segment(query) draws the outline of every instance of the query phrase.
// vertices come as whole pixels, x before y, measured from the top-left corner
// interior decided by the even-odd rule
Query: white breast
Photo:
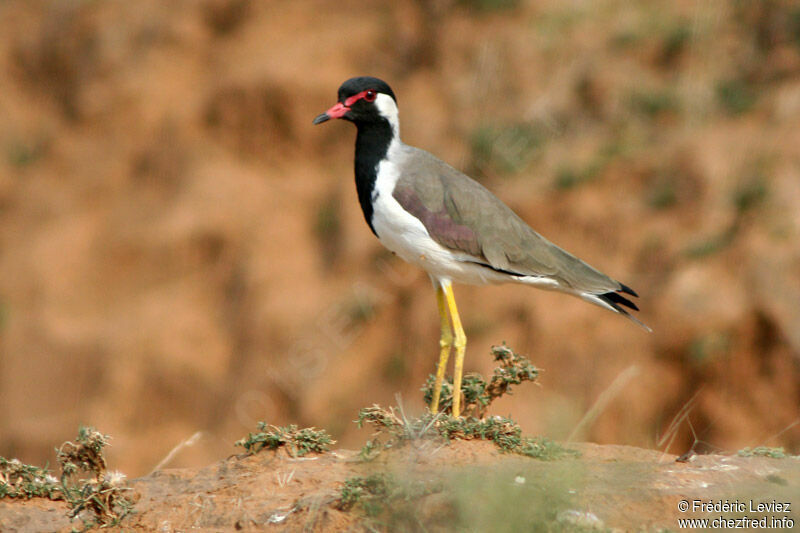
[[[441,280],[449,280],[471,284],[483,284],[508,280],[489,269],[471,263],[466,255],[452,252],[434,241],[421,221],[403,209],[392,195],[395,186],[400,176],[400,169],[393,161],[398,159],[400,147],[397,143],[393,142],[388,151],[388,157],[379,164],[375,186],[372,197],[373,201],[372,225],[382,244],[406,261],[419,266],[435,278]]]

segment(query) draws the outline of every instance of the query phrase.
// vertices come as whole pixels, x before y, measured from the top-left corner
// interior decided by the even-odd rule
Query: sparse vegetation
[[[237,441],[234,445],[244,447],[247,453],[252,455],[264,450],[275,450],[284,447],[292,457],[301,457],[310,453],[323,453],[329,450],[330,445],[336,443],[325,431],[312,428],[304,428],[300,429],[295,425],[283,427],[269,425],[264,422],[259,422],[257,433],[249,433],[247,437]]]
[[[373,516],[379,513],[382,509],[386,502],[386,496],[388,492],[387,485],[387,476],[382,474],[378,474],[366,477],[355,477],[346,479],[341,490],[341,496],[337,507],[342,510],[350,510],[356,505],[361,505],[368,516]]]
[[[757,446],[759,447],[751,448],[747,447],[737,452],[737,455],[741,457],[766,457],[778,459],[792,457],[786,453],[783,447],[775,447]]]
[[[362,459],[369,460],[375,458],[381,450],[395,447],[411,442],[421,445],[433,441],[473,440],[478,439],[494,442],[503,452],[515,453],[538,459],[549,460],[578,455],[575,451],[566,449],[548,439],[524,437],[518,424],[510,419],[499,416],[484,417],[487,409],[494,400],[511,391],[511,386],[527,381],[535,381],[540,371],[527,359],[504,345],[492,347],[492,355],[500,365],[494,370],[492,378],[488,382],[478,374],[469,374],[464,377],[462,389],[465,416],[457,418],[450,416],[453,393],[452,381],[448,379],[443,384],[440,405],[442,411],[437,414],[426,413],[419,417],[409,417],[401,409],[392,407],[386,408],[376,405],[362,409],[356,422],[361,427],[366,424],[372,426],[376,430],[373,438],[366,443],[361,452]],[[426,403],[430,402],[435,377],[430,375],[423,390]]]
[[[124,495],[124,491],[128,490],[124,485],[125,475],[115,471],[107,472],[103,449],[108,443],[109,437],[90,427],[81,427],[75,442],[67,441],[57,449],[57,459],[62,468],[61,485],[64,498],[70,506],[69,518],[81,518],[85,530],[97,527],[116,526],[133,511],[133,502]],[[82,474],[89,474],[85,478]]]
[[[25,464],[16,459],[8,460],[0,456],[0,498],[44,498],[56,501],[65,501],[69,506],[68,515],[70,519],[81,518],[84,531],[96,527],[116,526],[133,511],[133,502],[125,496],[124,475],[116,471],[108,472],[102,450],[108,443],[108,437],[89,427],[81,427],[75,442],[67,441],[57,449],[57,459],[62,471],[60,481],[48,469]]]
[[[572,162],[563,164],[557,169],[553,183],[554,188],[558,190],[568,190],[597,179],[606,168],[618,157],[629,155],[633,149],[630,142],[625,138],[621,136],[611,139],[598,148],[588,161],[578,165]]]
[[[610,531],[597,507],[587,506],[584,499],[600,477],[604,503],[609,484],[630,482],[632,474],[643,468],[652,473],[645,477],[649,486],[659,462],[653,458],[631,463],[624,454],[611,462],[604,456],[601,466],[595,463],[589,475],[584,461],[553,461],[580,455],[544,438],[525,437],[515,421],[500,416],[453,418],[445,413],[408,417],[401,408],[363,408],[357,422],[375,427],[377,438],[369,442],[371,459],[381,450],[413,444],[427,459],[405,463],[406,453],[388,455],[378,462],[345,461],[329,456],[323,468],[349,463],[346,476],[329,479],[336,489],[302,498],[257,518],[240,512],[241,499],[234,510],[211,505],[204,499],[191,499],[191,507],[211,514],[193,518],[193,524],[218,524],[234,515],[237,529],[247,524],[278,523],[299,514],[307,529],[331,524],[326,517],[333,509],[346,513],[348,524],[369,531],[421,531],[441,528],[504,531],[517,531],[532,527],[545,532]],[[82,519],[82,530],[117,526],[134,511],[132,501],[125,496],[124,475],[108,471],[103,451],[110,438],[91,428],[81,428],[75,442],[66,442],[56,450],[63,473],[60,482],[46,469],[0,458],[0,498],[47,498],[68,503],[68,517]],[[333,441],[324,431],[308,428],[269,426],[260,422],[259,431],[236,443],[251,452],[285,447],[292,458],[326,450]],[[467,466],[433,459],[448,441],[484,440],[492,442],[502,451],[548,462],[523,460]],[[211,477],[233,484],[263,483],[273,476],[279,491],[288,490],[295,475],[297,463],[285,457],[264,472],[250,471],[243,473],[224,460]],[[513,372],[498,372],[509,367],[520,369],[529,368],[525,361],[505,346],[495,347],[496,359],[507,362],[496,373],[495,387],[502,390],[526,380]],[[792,457],[781,448],[759,447],[739,450],[738,457],[767,457],[777,459]],[[778,490],[791,486],[792,469],[765,476],[763,482]],[[704,468],[711,475],[729,475],[714,468]],[[251,476],[262,476],[257,482]],[[535,374],[523,372],[528,378]]]
[[[439,478],[428,478],[424,480],[408,475],[393,475],[389,473],[381,472],[363,476],[356,476],[345,479],[341,488],[339,498],[333,506],[343,511],[357,511],[363,513],[365,529],[370,530],[409,531],[424,531],[435,522],[442,522],[443,516],[433,516],[422,511],[420,507],[420,499],[433,494],[442,493],[446,488]]]
[[[689,246],[686,251],[686,255],[691,258],[701,258],[718,252],[732,244],[743,227],[746,216],[763,203],[769,194],[768,179],[766,175],[766,162],[759,160],[747,164],[741,174],[737,184],[730,193],[730,204],[733,212],[730,224],[717,234],[702,240]]]
[[[412,501],[431,493],[441,491],[441,484],[433,483],[427,484],[423,482],[409,479],[404,480],[387,473],[377,473],[364,477],[358,476],[349,478],[344,481],[337,507],[343,510],[348,510],[356,506],[360,506],[368,516],[375,516],[381,513],[387,505],[391,505],[398,500]]]
[[[0,456],[0,498],[20,498],[24,499],[38,497],[59,500],[63,499],[62,489],[58,479],[53,476],[49,469],[26,464],[16,459],[7,459]]]

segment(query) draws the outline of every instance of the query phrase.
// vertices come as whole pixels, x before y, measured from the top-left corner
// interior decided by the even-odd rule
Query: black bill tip
[[[319,115],[313,120],[313,125],[317,125],[327,121],[331,118],[327,113],[323,113]]]

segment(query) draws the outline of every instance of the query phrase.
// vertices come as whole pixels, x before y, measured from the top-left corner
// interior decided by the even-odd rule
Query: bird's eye
[[[367,102],[371,102],[375,101],[377,94],[375,90],[367,90],[365,93],[364,98]]]

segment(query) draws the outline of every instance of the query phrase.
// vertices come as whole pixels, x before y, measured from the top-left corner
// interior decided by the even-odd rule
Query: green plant
[[[7,459],[0,456],[0,498],[18,498],[27,499],[37,497],[47,498],[53,500],[62,500],[63,496],[59,480],[53,476],[49,469],[26,464],[16,459]]]
[[[486,419],[481,419],[461,417],[457,418],[449,417],[443,418],[438,428],[439,432],[449,440],[472,440],[476,439],[493,441],[501,450],[511,452],[516,451],[523,443],[521,428],[512,420],[497,415]]]
[[[533,382],[538,378],[539,370],[526,358],[518,354],[504,344],[492,347],[491,354],[499,366],[494,369],[493,374],[488,382],[479,374],[472,373],[465,376],[462,383],[463,405],[463,412],[467,415],[475,416],[479,418],[483,417],[489,405],[497,398],[505,394],[511,394],[511,386],[520,384],[525,381]],[[445,413],[450,413],[452,408],[453,390],[452,380],[448,378],[443,382],[440,399],[440,409]],[[422,389],[426,403],[431,402],[435,380],[435,375],[430,375]]]
[[[420,442],[430,439],[439,438],[441,435],[435,431],[435,425],[439,416],[427,413],[419,417],[406,417],[402,410],[391,407],[387,409],[377,405],[361,409],[356,422],[359,428],[365,425],[369,425],[376,429],[372,439],[368,440],[360,452],[361,460],[372,460],[383,449],[409,442]],[[389,437],[384,443],[381,437]]]
[[[498,416],[483,418],[488,407],[496,398],[511,393],[511,386],[538,379],[539,370],[529,361],[504,344],[492,347],[492,355],[499,364],[488,383],[480,374],[469,374],[463,378],[462,390],[465,416],[457,418],[450,416],[453,394],[452,380],[443,381],[440,404],[441,412],[434,414],[427,412],[418,417],[407,417],[402,409],[386,408],[376,405],[360,410],[356,423],[361,427],[368,424],[376,430],[372,437],[362,449],[360,455],[363,460],[373,460],[382,450],[413,442],[420,444],[429,441],[473,440],[478,439],[494,442],[502,451],[548,460],[577,455],[575,451],[566,449],[548,439],[524,437],[521,428],[513,420]],[[429,376],[423,390],[426,403],[430,403],[435,376]]]
[[[81,517],[85,531],[94,527],[116,526],[127,516],[133,512],[133,502],[124,496],[124,491],[130,490],[122,485],[126,476],[118,472],[107,472],[105,459],[102,452],[103,448],[108,445],[109,437],[90,427],[80,427],[76,442],[67,441],[56,449],[58,461],[61,467],[61,488],[64,498],[70,506],[69,518]],[[88,515],[81,516],[82,511],[89,511]],[[84,478],[82,474],[89,474]]]
[[[56,449],[58,461],[62,470],[61,479],[55,478],[48,469],[25,464],[15,459],[10,460],[0,457],[0,498],[30,498],[37,497],[66,501],[69,506],[68,516],[72,519],[80,516],[85,531],[94,527],[116,526],[133,511],[133,502],[124,496],[124,491],[130,490],[122,485],[126,476],[118,472],[107,472],[102,450],[108,443],[108,437],[89,427],[81,427],[75,442],[68,441]]]
[[[578,456],[579,452],[565,448],[551,440],[541,437],[526,437],[522,435],[522,430],[516,422],[510,419],[499,416],[494,416],[486,419],[446,417],[438,426],[438,431],[450,440],[471,440],[476,439],[493,441],[503,452],[515,453],[542,460],[553,460]]]
[[[741,457],[766,457],[780,459],[791,457],[785,451],[783,447],[775,447],[757,446],[759,447],[751,448],[747,447],[737,452],[737,455]]]
[[[274,450],[284,446],[292,457],[300,457],[310,453],[323,453],[329,450],[329,446],[336,442],[323,430],[318,430],[312,427],[300,429],[295,425],[283,427],[268,425],[264,422],[258,422],[258,433],[249,433],[247,437],[237,441],[234,445],[244,447],[247,453],[251,455],[259,452],[265,449]]]
[[[580,456],[580,452],[572,449],[566,448],[551,440],[543,437],[524,437],[519,447],[513,451],[517,453],[533,458],[547,461]]]
[[[411,476],[397,476],[387,473],[375,473],[367,476],[355,476],[345,480],[341,489],[339,498],[333,506],[344,511],[359,509],[366,515],[365,530],[372,531],[423,531],[441,521],[442,515],[431,515],[421,510],[420,501],[423,497],[436,493],[442,493],[444,488],[441,480],[426,476],[424,480]]]
[[[390,482],[391,478],[388,474],[374,474],[367,477],[354,477],[346,479],[341,490],[340,497],[337,507],[342,510],[349,510],[357,505],[361,505],[368,516],[374,516],[378,514],[383,510],[383,506],[387,503],[386,498],[389,492],[388,486]]]

